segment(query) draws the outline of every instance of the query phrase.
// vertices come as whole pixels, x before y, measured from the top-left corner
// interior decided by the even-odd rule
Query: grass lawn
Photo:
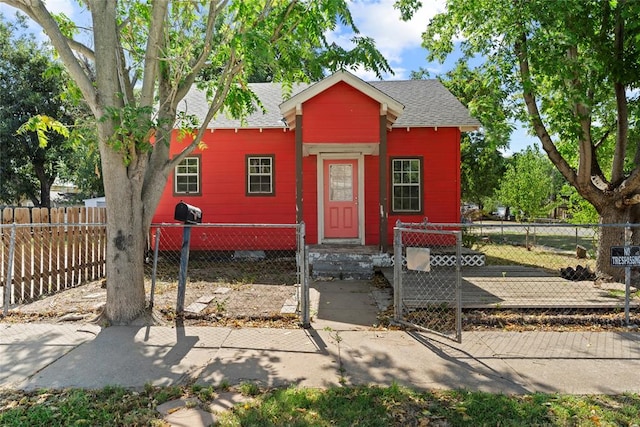
[[[254,398],[248,403],[240,404],[219,417],[219,425],[224,426],[421,426],[530,426],[537,425],[560,426],[606,426],[638,425],[640,421],[640,396],[636,394],[610,396],[602,395],[582,396],[549,394],[507,395],[460,391],[421,392],[398,386],[383,387],[367,386],[330,388],[325,390],[301,388],[262,390],[252,384],[242,384],[238,389]],[[160,403],[181,397],[196,397],[201,408],[207,408],[219,390],[193,385],[194,386],[157,388],[149,386],[138,392],[111,387],[96,391],[78,390],[50,391],[44,390],[28,394],[12,391],[0,391],[0,426],[166,426],[154,408]]]
[[[556,272],[561,268],[565,268],[570,266],[575,268],[578,265],[588,266],[595,271],[595,258],[579,259],[572,253],[559,253],[540,246],[534,246],[528,249],[523,246],[515,246],[508,244],[500,244],[490,243],[482,245],[476,246],[473,248],[485,254],[487,265],[518,265],[541,268]]]
[[[588,250],[592,251],[596,251],[597,240],[592,236],[577,236],[569,232],[574,230],[561,230],[568,233],[565,234],[551,234],[542,232],[534,232],[532,227],[528,236],[524,233],[516,233],[508,230],[500,233],[495,231],[486,235],[490,237],[492,241],[502,241],[522,245],[526,244],[545,246],[560,250],[575,251],[577,245],[582,246]]]

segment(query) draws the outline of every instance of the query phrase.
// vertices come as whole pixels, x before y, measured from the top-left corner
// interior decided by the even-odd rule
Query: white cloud
[[[404,55],[408,49],[420,48],[422,40],[422,34],[426,29],[430,20],[435,14],[444,10],[445,6],[445,0],[428,0],[423,2],[423,6],[414,15],[410,21],[403,21],[398,10],[393,7],[395,0],[350,0],[349,5],[356,27],[360,30],[360,35],[373,38],[378,49],[388,61],[396,74],[390,78],[407,78],[406,67]],[[328,34],[329,40],[347,48],[351,46],[350,38],[354,35],[343,28]],[[376,76],[367,74],[357,74],[364,79]]]
[[[362,34],[374,38],[379,49],[386,55],[399,57],[403,50],[420,46],[422,34],[427,27],[429,20],[437,13],[444,10],[444,0],[425,1],[423,6],[414,15],[410,21],[402,21],[399,11],[392,6],[396,0],[380,0],[376,1],[366,0],[352,0],[349,5],[356,25]]]
[[[74,14],[77,10],[77,6],[75,1],[70,0],[46,0],[45,2],[48,10],[52,13],[64,13],[68,18],[73,18]]]
[[[63,13],[70,19],[75,22],[78,22],[79,15],[83,10],[78,7],[77,3],[73,0],[46,0],[45,5],[49,12],[55,14]],[[39,25],[35,24],[36,23],[28,19],[28,31],[34,34],[38,41],[44,41],[49,39],[46,36]],[[12,19],[19,10],[13,7],[4,4],[0,4],[0,13],[4,14],[6,19]],[[21,10],[20,13],[24,14]]]

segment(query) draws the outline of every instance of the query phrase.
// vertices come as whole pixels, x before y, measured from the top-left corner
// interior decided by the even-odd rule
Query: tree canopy
[[[375,48],[372,40],[361,35],[355,26],[345,0],[298,1],[268,0],[165,1],[119,0],[87,0],[83,2],[91,16],[90,37],[82,37],[81,29],[64,16],[51,14],[43,0],[1,0],[20,10],[41,26],[97,121],[97,129],[107,205],[107,301],[103,315],[106,322],[127,323],[145,314],[143,258],[150,223],[170,172],[179,162],[199,145],[212,117],[222,111],[239,117],[261,107],[247,84],[250,76],[264,76],[290,89],[294,82],[318,79],[326,72],[363,66],[379,75],[390,70],[386,61]],[[203,122],[178,112],[178,104],[194,86],[206,92],[210,107]],[[352,47],[347,49],[329,42],[325,34],[340,25],[353,30]],[[176,156],[169,156],[169,142],[173,128],[182,128],[184,149]]]
[[[496,103],[506,103],[517,117],[529,124],[549,158],[568,183],[597,210],[603,223],[638,222],[640,211],[640,140],[636,125],[639,117],[638,90],[640,79],[640,2],[624,0],[448,0],[445,11],[432,18],[423,35],[423,44],[432,60],[444,60],[458,44],[463,53],[463,62],[479,55],[485,60],[479,70],[489,78],[499,81],[507,96],[494,99]],[[620,229],[602,228],[597,266],[600,273],[612,274],[616,271],[608,263],[607,246],[622,243],[623,234]],[[421,4],[413,0],[399,0],[397,4],[406,16]]]
[[[499,201],[509,207],[517,220],[533,220],[542,216],[546,216],[552,208],[555,194],[558,190],[554,184],[554,168],[547,158],[539,151],[538,146],[528,147],[522,152],[514,154],[506,166],[506,170],[495,195]]]
[[[507,105],[494,101],[506,97],[505,91],[499,81],[478,69],[471,69],[466,62],[462,61],[457,63],[455,68],[438,77],[441,82],[468,108],[471,115],[479,120],[482,124],[482,128],[476,131],[463,133],[461,137],[461,192],[463,200],[482,206],[485,199],[493,195],[499,184],[505,169],[505,161],[500,150],[508,147],[509,141],[513,128],[510,124],[510,111]],[[423,69],[411,73],[412,79],[421,79],[429,77],[429,73]]]
[[[46,47],[38,45],[32,38],[25,34],[22,22],[11,24],[0,15],[0,90],[2,94],[0,101],[0,192],[0,200],[9,204],[17,204],[26,198],[36,206],[50,207],[50,187],[59,175],[60,169],[66,166],[74,149],[68,140],[68,131],[65,125],[70,126],[74,121],[71,106],[63,97],[65,90],[65,79]]]

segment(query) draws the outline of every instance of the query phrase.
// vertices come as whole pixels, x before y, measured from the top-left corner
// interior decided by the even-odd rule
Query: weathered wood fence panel
[[[106,253],[106,209],[102,207],[71,207],[67,208],[6,208],[1,211],[0,242],[0,284],[4,296],[7,278],[11,276],[11,290],[8,295],[10,304],[25,303],[56,292],[104,277]],[[9,259],[10,252],[14,253],[13,258]]]

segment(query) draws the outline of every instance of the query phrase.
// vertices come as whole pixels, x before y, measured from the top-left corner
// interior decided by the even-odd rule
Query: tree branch
[[[140,97],[140,106],[148,106],[153,105],[156,80],[156,76],[158,72],[159,53],[161,49],[164,24],[167,16],[168,2],[162,1],[155,1],[152,7],[152,15],[148,40],[145,53],[145,66],[144,66],[142,87]]]
[[[95,52],[90,48],[84,44],[70,38],[66,38],[66,40],[72,50],[82,55],[86,58],[92,61],[95,61]]]
[[[580,124],[581,132],[579,139],[579,162],[577,180],[580,185],[584,185],[591,180],[593,173],[592,167],[594,162],[594,158],[593,147],[591,141],[591,129],[590,108],[581,102],[577,101],[574,104],[574,111],[576,118]],[[575,92],[582,93],[581,83],[576,71],[574,71],[574,78],[567,83],[570,87],[568,92]],[[576,63],[578,55],[578,50],[576,45],[572,45],[567,50],[566,57],[570,63]]]
[[[629,121],[628,114],[628,104],[626,96],[626,89],[624,85],[621,81],[619,73],[614,73],[616,80],[614,83],[614,88],[617,110],[617,127],[616,142],[612,166],[611,181],[614,185],[622,181],[624,177],[624,167],[628,137]],[[624,19],[621,15],[621,10],[625,1],[621,0],[617,6],[615,15],[616,23],[614,33],[614,39],[615,67],[619,69],[623,69],[624,57]]]
[[[594,149],[596,150],[603,144],[610,134],[611,132],[611,127],[609,127],[603,135],[594,145]]]
[[[232,51],[231,57],[222,73],[223,77],[222,87],[217,90],[206,115],[193,141],[169,162],[168,168],[173,168],[191,152],[201,141],[207,129],[207,125],[223,105],[235,77],[242,68],[242,63],[236,61],[234,52]]]
[[[39,25],[40,25],[49,38],[71,76],[77,84],[94,115],[98,117],[102,114],[97,99],[97,94],[92,81],[75,55],[72,46],[69,42],[68,38],[63,35],[57,23],[53,18],[41,0],[4,0],[5,3],[20,10],[26,14]],[[75,43],[73,47],[79,47]]]
[[[203,50],[194,63],[191,72],[183,78],[182,83],[178,86],[176,90],[174,103],[177,104],[180,100],[184,98],[202,69],[206,66],[210,54],[213,48],[213,33],[215,29],[215,23],[219,15],[221,10],[227,6],[228,0],[221,0],[216,4],[210,4],[207,20],[207,24],[205,33]],[[221,45],[225,44],[229,42],[229,39],[219,41]]]
[[[525,32],[520,35],[520,40],[515,43],[514,48],[519,64],[523,90],[523,95],[530,118],[536,134],[542,143],[543,148],[550,159],[569,183],[576,186],[578,179],[575,171],[566,161],[558,151],[543,123],[540,114],[536,101],[535,95],[532,90],[533,85],[527,56],[527,40]]]

